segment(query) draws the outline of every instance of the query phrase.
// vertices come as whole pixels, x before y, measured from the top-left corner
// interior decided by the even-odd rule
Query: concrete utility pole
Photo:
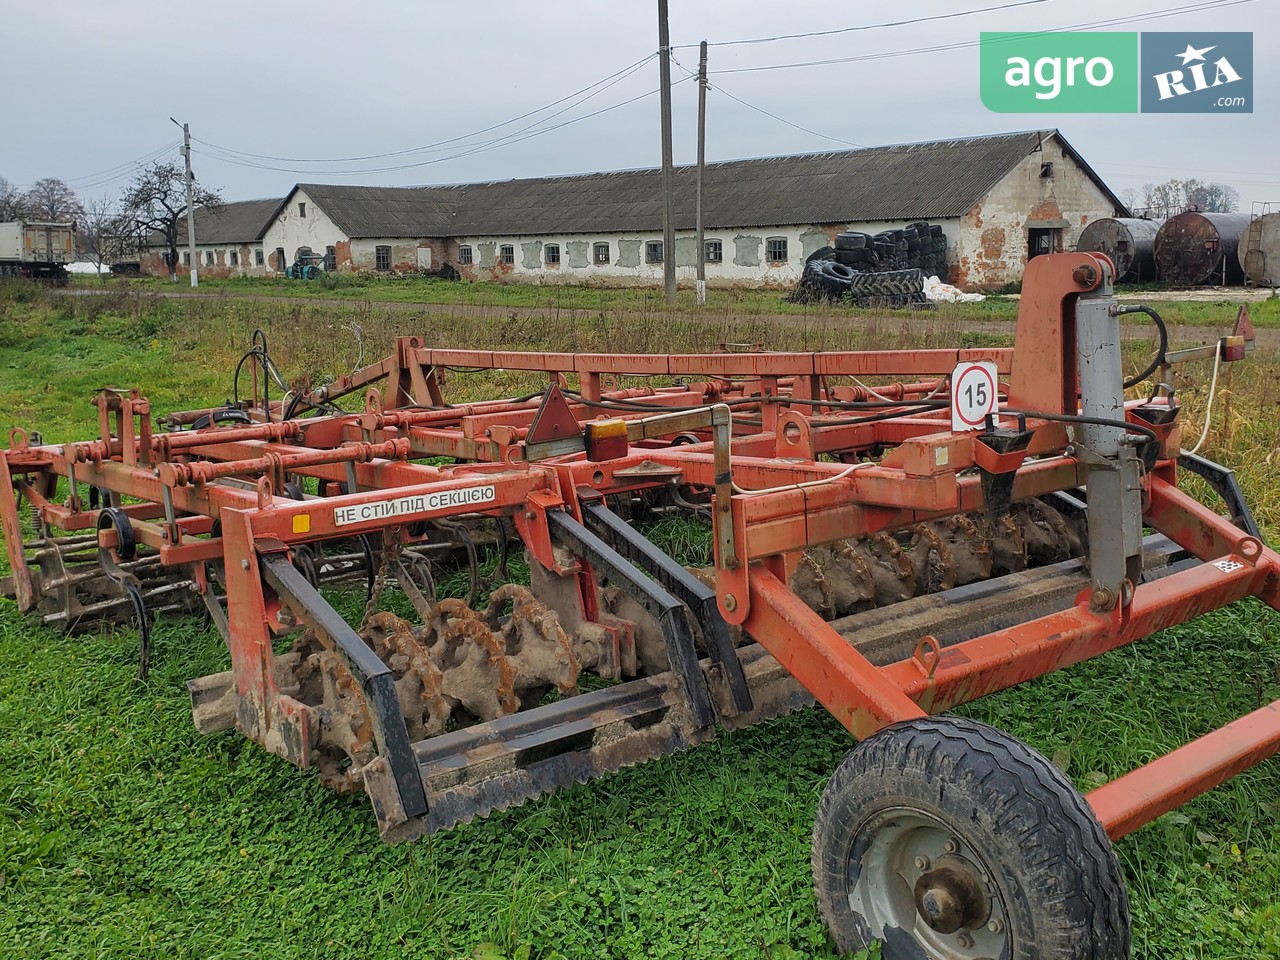
[[[184,142],[180,152],[183,156],[185,161],[186,213],[187,220],[190,279],[192,289],[198,287],[198,268],[195,233],[193,201],[193,175],[192,171],[189,124],[183,123]],[[176,120],[170,119],[176,124]]]
[[[707,58],[708,44],[705,40],[700,43],[700,57],[698,73],[699,100],[698,107],[697,169],[696,178],[696,254],[697,262],[696,299],[699,306],[704,305],[706,300],[705,253],[703,210],[703,178],[705,166],[706,103],[707,81]]]
[[[663,230],[663,269],[666,305],[672,306],[676,304],[675,237],[672,190],[672,142],[670,48],[667,0],[658,0],[660,59],[661,140],[662,154]]]

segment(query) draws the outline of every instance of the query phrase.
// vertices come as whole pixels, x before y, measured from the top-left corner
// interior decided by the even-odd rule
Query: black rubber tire
[[[828,246],[820,248],[809,255],[806,259],[806,263],[818,261],[827,261],[835,259],[836,252],[835,248]]]
[[[831,261],[824,261],[822,265],[822,271],[824,275],[832,280],[847,286],[856,272],[852,268],[847,265]]]
[[[1129,905],[1122,872],[1110,842],[1084,798],[1051,762],[1013,737],[973,720],[942,716],[894,724],[868,738],[846,756],[825,788],[816,814],[812,851],[812,865],[819,910],[841,954],[867,948],[874,937],[848,899],[855,882],[851,859],[866,841],[864,827],[878,816],[898,809],[925,812],[986,860],[1008,923],[1008,960],[1129,960],[1131,938]],[[897,929],[884,932],[881,955],[886,960],[933,958],[912,932]]]
[[[867,256],[868,251],[864,249],[852,249],[836,248],[834,261],[852,267],[857,268],[867,262]]]
[[[834,245],[837,250],[858,250],[863,249],[867,245],[870,238],[864,233],[850,231],[846,232],[838,233],[835,238]]]

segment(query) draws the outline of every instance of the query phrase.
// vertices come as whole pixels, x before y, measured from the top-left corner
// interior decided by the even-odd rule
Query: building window
[[[229,251],[228,258],[229,265],[234,267],[239,265],[239,256],[237,251]]]
[[[610,246],[608,242],[596,242],[593,248],[593,259],[595,264],[600,265],[609,264],[611,256],[610,251]]]
[[[306,202],[298,202],[298,213],[300,218],[306,218],[307,215],[306,210]]]
[[[645,255],[646,263],[657,264],[663,262],[663,241],[646,241]]]
[[[459,246],[459,263],[462,265],[471,265],[473,262],[473,254],[472,247],[468,245]]]
[[[264,266],[265,260],[264,251],[261,249],[256,249],[254,255],[255,265],[259,267]]]
[[[769,238],[766,242],[766,257],[769,262],[785,262],[788,258],[788,242],[786,238]]]
[[[515,259],[514,246],[509,244],[505,244],[500,246],[500,259],[502,264],[509,266],[514,265]]]
[[[715,239],[704,241],[704,261],[708,263],[721,263],[723,259],[723,248],[721,240]]]
[[[558,266],[561,260],[560,253],[560,246],[557,244],[547,244],[544,249],[544,255],[545,263],[549,266]]]
[[[1052,179],[1054,176],[1054,164],[1051,162],[1042,162],[1040,170],[1040,179]]]
[[[210,250],[211,251],[206,251],[205,260],[207,266],[214,266],[215,264],[216,256],[214,251]]]
[[[1050,228],[1045,229],[1037,228],[1028,228],[1028,259],[1038,256],[1062,251],[1062,230]]]
[[[184,251],[182,255],[182,260],[184,266],[190,267],[191,262],[190,251]]]
[[[375,269],[379,271],[391,271],[391,247],[388,245],[378,245],[375,249]]]

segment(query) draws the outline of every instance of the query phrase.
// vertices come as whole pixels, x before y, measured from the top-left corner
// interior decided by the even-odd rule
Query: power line
[[[953,12],[929,16],[802,33],[725,41],[710,41],[709,46],[720,47],[759,44],[780,41],[828,36],[944,20],[976,14],[1004,10],[1050,2],[1050,0],[1017,0],[1017,2]],[[697,47],[699,44],[683,44],[676,47],[678,49]]]
[[[980,45],[981,39],[861,55],[857,56],[724,69],[712,72],[718,74],[752,73],[765,71],[883,60],[906,56],[974,47]],[[1257,2],[1257,0],[1207,0],[1196,4],[1099,21],[1083,23],[1008,36],[1003,41],[1012,41],[1044,33],[1063,32],[1154,20],[1177,16],[1187,13]]]
[[[521,136],[514,134],[470,146],[463,151],[447,156],[387,167],[351,170],[319,171],[254,163],[212,153],[203,154],[221,162],[258,169],[291,173],[300,173],[315,176],[335,176],[340,177],[386,173],[419,168],[446,162],[522,142],[607,113],[655,95],[660,91],[655,88],[641,94],[581,116],[571,118],[553,126],[532,130]],[[675,82],[672,87],[685,82],[690,78],[686,77]]]
[[[180,141],[173,141],[150,151],[135,159],[117,164],[96,172],[75,177],[62,179],[65,184],[77,191],[90,189],[130,177],[139,166],[152,162],[176,148]],[[26,184],[25,189],[30,189],[35,184]],[[22,185],[15,185],[15,189],[23,189]]]
[[[788,126],[823,139],[865,149],[867,145],[836,137],[816,131],[772,113],[742,99],[730,93],[718,84],[708,84],[709,88],[754,111]]]
[[[657,56],[655,52],[587,86],[545,105],[517,116],[463,135],[411,148],[378,154],[338,158],[312,158],[278,157],[252,153],[214,144],[197,138],[192,139],[204,146],[217,149],[240,158],[281,163],[342,163],[394,158],[429,152],[482,135],[531,117],[592,91],[589,95],[565,108],[569,109],[632,75]],[[562,110],[550,116],[558,116]],[[540,123],[552,117],[545,117]]]
[[[855,147],[865,148],[867,145],[828,135],[796,123],[753,104],[731,93],[718,84],[707,84],[708,88],[719,93],[736,102],[754,111],[790,127],[820,138]],[[696,79],[698,75],[672,56],[672,60],[686,75],[686,79]]]

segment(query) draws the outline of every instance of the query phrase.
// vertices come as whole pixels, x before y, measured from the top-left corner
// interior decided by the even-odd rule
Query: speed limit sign
[[[961,362],[954,370],[951,379],[951,412],[952,430],[957,432],[983,429],[987,416],[995,412],[997,405],[997,369],[994,363],[987,361]]]

